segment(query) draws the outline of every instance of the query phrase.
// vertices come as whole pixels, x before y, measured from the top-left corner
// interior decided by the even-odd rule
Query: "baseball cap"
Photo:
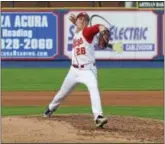
[[[76,20],[81,16],[83,16],[87,18],[87,21],[91,20],[90,19],[89,15],[85,12],[82,12],[78,14],[76,18]]]

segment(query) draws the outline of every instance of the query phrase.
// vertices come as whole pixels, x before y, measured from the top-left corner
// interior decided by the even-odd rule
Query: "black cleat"
[[[52,114],[55,110],[51,110],[53,111],[49,110],[49,109],[48,107],[44,113],[43,112],[43,117],[49,117],[50,118]]]
[[[107,118],[103,117],[104,116],[99,115],[96,120],[96,127],[99,128],[103,128],[104,125],[107,124],[108,121]]]

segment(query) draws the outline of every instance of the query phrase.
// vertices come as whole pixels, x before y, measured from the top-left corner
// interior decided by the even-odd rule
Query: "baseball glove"
[[[98,41],[98,44],[99,48],[103,49],[107,47],[108,45],[110,34],[109,30],[107,29],[101,32],[100,33]]]

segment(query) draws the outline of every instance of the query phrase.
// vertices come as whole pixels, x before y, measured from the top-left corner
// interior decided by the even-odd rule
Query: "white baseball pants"
[[[94,119],[95,121],[98,116],[99,115],[103,115],[101,103],[100,95],[98,87],[97,74],[97,68],[93,64],[89,64],[82,68],[74,68],[72,65],[60,89],[53,99],[51,103],[49,104],[49,108],[50,110],[57,109],[60,104],[69,93],[73,90],[76,85],[76,84],[81,83],[86,85],[88,89],[90,96],[91,103],[92,109],[92,111],[94,115]]]

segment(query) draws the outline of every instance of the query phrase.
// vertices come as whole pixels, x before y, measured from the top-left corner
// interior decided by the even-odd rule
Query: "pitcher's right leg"
[[[73,89],[77,83],[76,80],[76,75],[73,69],[71,68],[66,77],[60,89],[53,99],[51,103],[49,105],[47,109],[44,113],[44,115],[43,113],[44,117],[50,117],[52,114],[59,106],[62,101]]]
[[[89,90],[90,96],[91,101],[92,111],[94,115],[94,119],[96,123],[96,127],[102,127],[108,122],[106,117],[103,116],[102,106],[101,101],[100,95],[98,87],[97,74],[97,69],[95,68],[87,70],[85,70],[80,72],[80,76],[79,81],[87,86],[88,90]]]

